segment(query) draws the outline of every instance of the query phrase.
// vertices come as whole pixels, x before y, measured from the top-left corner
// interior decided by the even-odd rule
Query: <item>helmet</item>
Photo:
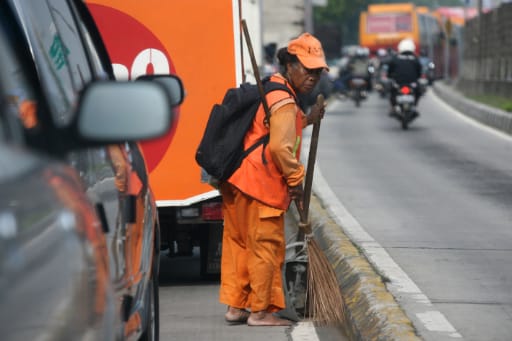
[[[379,48],[377,51],[377,56],[382,58],[383,57],[387,56],[387,54],[388,54],[386,50],[382,48]]]
[[[365,56],[365,52],[364,48],[360,47],[359,46],[356,50],[356,56],[359,57],[363,57]]]
[[[414,52],[416,48],[413,40],[409,38],[407,38],[402,40],[401,40],[399,44],[398,45],[398,51],[399,53],[410,52]]]

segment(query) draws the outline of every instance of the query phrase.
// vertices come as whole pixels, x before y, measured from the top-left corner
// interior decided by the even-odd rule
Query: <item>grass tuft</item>
[[[512,112],[512,99],[499,96],[491,95],[480,95],[476,96],[469,96],[469,98],[487,105],[503,110],[508,112]]]

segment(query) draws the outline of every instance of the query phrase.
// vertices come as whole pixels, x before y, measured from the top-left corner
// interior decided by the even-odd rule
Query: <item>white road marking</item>
[[[313,323],[311,322],[299,322],[292,330],[291,334],[292,340],[297,341],[319,341],[318,335],[317,334]]]
[[[417,315],[424,323],[427,329],[433,331],[438,331],[452,333],[459,335],[455,337],[462,337],[456,331],[451,324],[445,322],[447,322],[443,315],[437,311],[428,311],[424,313],[418,313]]]

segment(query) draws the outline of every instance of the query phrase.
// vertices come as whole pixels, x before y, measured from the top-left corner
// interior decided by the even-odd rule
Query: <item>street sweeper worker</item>
[[[321,43],[312,34],[304,33],[277,52],[281,72],[271,75],[271,81],[283,83],[292,91],[276,90],[267,94],[266,98],[271,115],[268,126],[264,124],[265,112],[261,104],[252,125],[245,137],[244,144],[246,149],[262,136],[269,133],[269,143],[265,146],[259,146],[244,159],[241,165],[228,180],[219,185],[223,200],[224,227],[222,248],[220,302],[228,306],[225,318],[228,323],[246,323],[251,326],[284,326],[291,325],[291,321],[278,317],[274,313],[285,308],[285,298],[282,283],[281,272],[285,257],[284,215],[292,200],[297,199],[302,200],[303,193],[302,184],[305,174],[304,166],[299,161],[302,128],[323,118],[325,105],[312,105],[309,115],[305,115],[296,99],[298,94],[305,94],[311,92],[320,79],[321,73],[328,69]]]

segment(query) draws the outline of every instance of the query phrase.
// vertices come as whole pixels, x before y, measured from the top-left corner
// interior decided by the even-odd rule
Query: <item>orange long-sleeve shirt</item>
[[[268,147],[272,156],[273,160],[278,168],[281,172],[288,186],[295,186],[301,183],[304,177],[304,167],[297,158],[298,149],[300,146],[300,136],[297,135],[296,128],[296,116],[298,113],[298,107],[292,99],[286,99],[277,103],[272,107],[270,121],[270,138]],[[304,116],[302,120],[304,128],[305,117],[301,110],[300,114]]]
[[[257,148],[244,159],[240,167],[235,172],[228,181],[244,193],[270,206],[283,210],[288,208],[290,201],[287,186],[295,186],[301,183],[305,175],[304,166],[299,162],[300,146],[303,128],[307,122],[306,117],[291,95],[287,91],[275,90],[266,95],[267,101],[270,108],[270,127],[266,127],[263,123],[265,115],[262,105],[258,110],[253,125],[248,132],[244,141],[245,149],[270,131],[269,143],[264,150],[262,145]],[[287,85],[293,93],[293,89],[280,74],[272,76],[272,81],[279,81]]]

